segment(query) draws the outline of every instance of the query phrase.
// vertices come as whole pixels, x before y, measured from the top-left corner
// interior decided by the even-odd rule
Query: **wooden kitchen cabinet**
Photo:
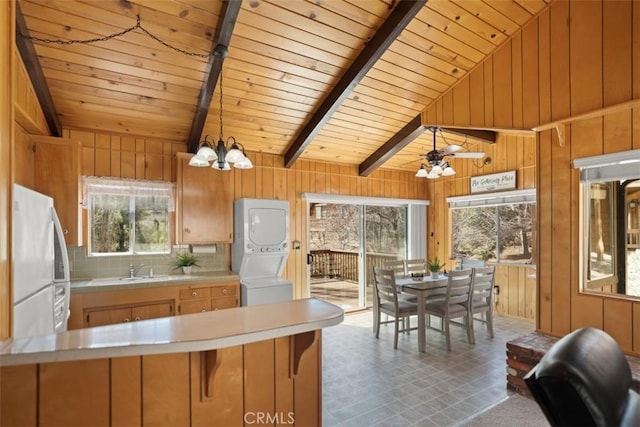
[[[179,294],[179,299],[178,314],[188,314],[200,312],[212,311],[229,308],[239,307],[239,282],[225,282],[207,285],[199,285],[182,289]]]
[[[176,237],[177,243],[188,244],[231,243],[233,234],[234,171],[224,171],[216,170],[210,167],[193,167],[188,165],[189,160],[193,154],[187,153],[177,153],[177,180]]]
[[[151,304],[131,305],[117,308],[93,309],[86,310],[85,323],[84,327],[93,327],[112,324],[151,319],[162,317],[172,316],[174,312],[173,307],[173,301],[165,301]]]
[[[60,138],[31,135],[30,139],[34,147],[34,190],[54,198],[54,206],[59,217],[67,246],[82,246],[81,195],[80,173],[81,169],[81,142]]]
[[[71,314],[68,324],[68,329],[76,329],[171,316],[178,314],[186,314],[230,308],[239,307],[239,280],[225,280],[217,282],[202,282],[190,285],[184,284],[169,286],[145,287],[137,289],[133,289],[93,292],[71,292]]]

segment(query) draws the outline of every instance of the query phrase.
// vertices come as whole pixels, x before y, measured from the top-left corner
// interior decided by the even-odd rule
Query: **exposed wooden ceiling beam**
[[[359,175],[364,177],[368,176],[376,169],[386,162],[393,156],[426,131],[426,127],[422,126],[421,115],[418,115],[408,123],[398,132],[359,165]]]
[[[187,143],[187,150],[192,153],[196,153],[201,136],[208,113],[215,88],[222,69],[224,59],[227,55],[227,50],[242,2],[241,0],[223,0],[222,8],[212,51],[205,69],[204,82],[200,92],[196,109]]]
[[[18,2],[16,2],[16,44],[28,74],[41,107],[51,135],[57,137],[62,136],[62,126],[54,105],[52,97],[47,84],[37,55],[26,24],[25,20]]]
[[[488,143],[496,143],[497,132],[489,130],[485,130],[458,128],[440,127],[432,125],[426,125],[422,123],[421,113],[408,123],[399,131],[359,165],[359,175],[365,177],[370,175],[373,171],[381,166],[393,156],[422,134],[431,127],[439,128],[442,131],[481,140]]]
[[[490,130],[475,129],[471,129],[459,127],[445,127],[434,125],[424,124],[425,128],[436,127],[445,132],[467,137],[479,140],[483,142],[488,143],[495,144],[497,136],[497,132]]]
[[[400,1],[383,24],[327,96],[287,150],[285,154],[284,164],[287,168],[291,167],[304,151],[309,144],[331,117],[340,105],[355,88],[361,80],[420,10],[426,4],[427,0],[416,0],[412,1]]]

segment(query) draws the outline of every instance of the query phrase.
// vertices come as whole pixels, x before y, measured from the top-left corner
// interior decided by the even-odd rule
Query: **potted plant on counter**
[[[172,270],[175,270],[181,268],[184,274],[191,274],[192,267],[199,267],[199,261],[197,257],[192,253],[186,252],[176,254],[176,258],[172,264]]]
[[[435,258],[428,260],[427,265],[427,267],[431,274],[431,278],[436,279],[439,277],[439,273],[440,269],[444,267],[445,264],[440,261],[437,256]]]

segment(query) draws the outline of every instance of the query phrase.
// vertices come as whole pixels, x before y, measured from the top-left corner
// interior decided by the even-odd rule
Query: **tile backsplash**
[[[153,269],[154,275],[165,274],[180,274],[180,270],[171,270],[171,263],[175,259],[176,249],[171,255],[142,255],[108,256],[90,257],[86,255],[86,248],[69,246],[68,251],[71,274],[71,280],[82,280],[96,278],[121,277],[129,276],[129,265],[137,266],[143,263],[143,267],[139,270],[138,275],[142,276],[149,275],[149,270]],[[216,271],[224,271],[230,269],[228,254],[231,246],[224,244],[218,244],[215,253],[205,253],[197,254],[200,267],[193,267],[193,273]]]

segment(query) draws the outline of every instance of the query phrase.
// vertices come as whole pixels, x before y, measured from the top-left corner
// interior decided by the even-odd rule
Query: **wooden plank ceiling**
[[[227,5],[220,0],[18,0],[30,37],[60,40],[81,40],[102,38],[135,26],[139,15],[141,27],[105,41],[62,44],[32,40],[56,114],[63,127],[137,136],[186,143],[194,129],[204,128],[197,141],[209,133],[216,141],[220,132],[220,66],[206,57],[222,38],[228,46],[228,56],[221,60],[223,81],[223,137],[233,136],[249,151],[269,153],[289,158],[295,141],[317,117],[322,103],[341,82],[398,6],[396,0],[243,0],[236,16],[229,21]],[[422,111],[545,7],[548,0],[428,0],[368,70],[343,93],[338,105],[325,118],[295,159],[315,159],[360,166],[380,148],[409,134],[409,144],[382,164],[384,168],[416,170],[420,156],[432,148],[432,134],[409,129]],[[194,128],[202,109],[197,108],[210,88],[214,89],[204,123]],[[446,141],[438,139],[438,145],[466,142],[464,137],[446,133]],[[465,148],[481,152],[483,143],[469,139]]]

